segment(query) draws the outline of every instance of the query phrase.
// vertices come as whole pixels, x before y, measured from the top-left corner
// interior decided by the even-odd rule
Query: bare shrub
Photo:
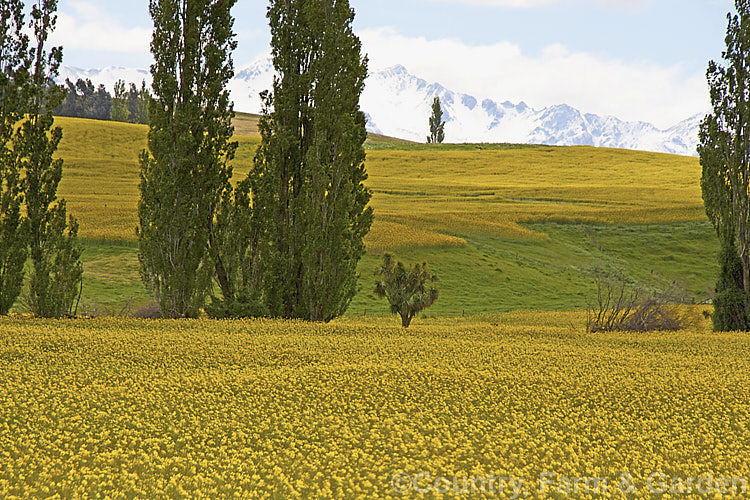
[[[158,319],[162,318],[161,308],[157,302],[152,302],[138,309],[133,315],[134,318],[143,319]]]
[[[97,304],[89,304],[85,303],[80,305],[80,312],[78,317],[83,318],[88,318],[90,319],[102,317],[111,317],[115,316],[114,311],[110,308]]]
[[[625,279],[621,276],[613,280],[605,280],[598,271],[595,278],[597,293],[595,302],[587,308],[587,333],[623,331],[641,332],[656,331],[675,331],[684,328],[684,319],[681,315],[678,304],[684,302],[683,298],[672,290],[665,293],[647,293],[640,289],[627,283]]]

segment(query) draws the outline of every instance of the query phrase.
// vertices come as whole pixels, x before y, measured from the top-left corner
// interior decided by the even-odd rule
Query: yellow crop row
[[[393,249],[405,246],[457,244],[449,235],[478,233],[532,239],[540,236],[518,224],[531,221],[558,220],[599,222],[652,223],[705,220],[699,184],[700,170],[698,159],[651,153],[583,147],[561,148],[542,147],[528,149],[459,151],[409,151],[375,150],[367,152],[368,185],[374,192],[372,202],[377,218],[374,235],[367,240],[372,249]],[[68,200],[70,211],[81,220],[81,236],[96,239],[134,239],[137,222],[139,168],[138,155],[146,145],[146,126],[65,118],[57,118],[65,134],[58,154],[67,161],[60,194]],[[242,136],[235,163],[235,179],[243,177],[252,165],[252,157],[259,140],[257,136]],[[412,228],[402,232],[394,223]]]
[[[0,497],[223,498],[412,498],[425,491],[426,498],[462,496],[464,480],[484,488],[469,497],[515,498],[510,490],[489,492],[488,478],[508,477],[521,482],[529,498],[616,498],[623,473],[632,474],[632,498],[648,497],[650,487],[686,488],[687,479],[711,476],[711,486],[726,478],[741,489],[743,478],[750,479],[750,337],[745,334],[710,334],[705,323],[680,333],[586,335],[581,312],[566,313],[515,313],[468,319],[420,320],[406,332],[392,319],[342,319],[327,325],[276,321],[145,321],[116,319],[53,321],[7,318],[0,321]],[[563,478],[599,478],[609,481],[608,494],[573,489]],[[662,498],[716,497],[693,489],[691,494],[669,493]]]
[[[532,149],[459,151],[374,151],[367,154],[370,185],[375,192],[372,204],[378,216],[404,223],[408,221],[432,230],[466,234],[485,233],[521,237],[532,235],[517,223],[548,220],[565,221],[644,223],[680,222],[705,219],[699,184],[700,166],[697,159],[641,152],[583,147],[559,148],[530,148]]]
[[[375,220],[371,230],[365,238],[365,244],[369,250],[393,250],[404,247],[429,246],[437,247],[442,246],[466,246],[466,241],[461,238],[433,231],[429,231],[416,227],[412,224],[401,224],[393,222]]]

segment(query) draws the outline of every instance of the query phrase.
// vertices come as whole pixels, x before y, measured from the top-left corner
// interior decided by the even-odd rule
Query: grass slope
[[[351,314],[383,313],[387,308],[370,293],[373,272],[382,251],[393,251],[408,261],[428,261],[441,278],[441,298],[429,314],[455,315],[522,308],[560,309],[584,306],[592,291],[591,272],[596,267],[622,270],[626,276],[648,287],[663,287],[675,281],[699,301],[704,300],[716,274],[716,240],[704,216],[698,181],[701,171],[697,159],[652,153],[583,147],[568,148],[498,144],[423,145],[370,135],[367,146],[368,187],[372,188],[376,222],[366,241],[369,252],[360,265],[360,293],[352,303]],[[119,311],[130,299],[139,304],[149,299],[139,280],[135,241],[139,176],[138,155],[146,146],[146,126],[65,118],[57,118],[65,133],[58,155],[65,159],[65,172],[60,192],[81,222],[81,236],[86,239],[84,304]],[[235,123],[240,146],[234,166],[236,180],[248,173],[257,144],[257,115],[239,115]]]
[[[398,256],[408,261],[427,261],[438,274],[440,298],[425,314],[432,316],[453,316],[522,309],[561,310],[587,307],[594,297],[594,275],[597,268],[610,275],[621,274],[647,290],[666,290],[672,288],[686,294],[696,303],[706,300],[716,278],[718,245],[710,224],[689,222],[657,225],[626,225],[537,223],[529,226],[529,230],[547,233],[548,238],[533,240],[506,238],[490,235],[464,235],[467,245],[457,248],[415,248],[399,250]],[[360,291],[350,306],[349,314],[383,315],[387,313],[386,303],[376,298],[372,292],[374,281],[372,274],[379,260],[379,254],[367,254],[360,264]]]
[[[595,225],[544,223],[531,225],[530,230],[548,233],[548,238],[533,240],[506,238],[490,235],[466,235],[463,246],[427,247],[406,247],[398,250],[398,257],[411,262],[428,261],[439,277],[440,299],[425,313],[430,316],[456,316],[522,309],[561,310],[586,307],[593,296],[593,273],[599,268],[612,274],[620,272],[646,288],[665,290],[675,284],[697,302],[705,301],[716,277],[716,254],[718,250],[712,228],[707,222],[666,224],[657,226],[635,225]],[[84,312],[118,313],[130,303],[131,309],[150,301],[140,279],[135,243],[85,241]],[[349,315],[388,315],[387,304],[372,293],[374,286],[373,272],[380,260],[380,252],[369,252],[359,264],[359,291],[348,311]]]

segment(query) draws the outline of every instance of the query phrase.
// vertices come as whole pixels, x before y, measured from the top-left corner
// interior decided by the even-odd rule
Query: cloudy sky
[[[371,60],[371,71],[400,64],[416,75],[454,90],[500,101],[524,102],[535,108],[565,103],[591,113],[611,114],[627,120],[644,120],[665,128],[708,108],[705,72],[708,60],[721,58],[727,12],[733,11],[733,0],[349,0],[356,13],[355,27]],[[148,46],[152,29],[147,0],[112,2],[108,0],[60,0],[58,26],[54,41],[64,46],[64,64],[86,69],[114,66],[147,68],[151,60]],[[239,46],[235,54],[235,66],[240,68],[269,53],[269,36],[265,16],[267,0],[239,0],[234,10]]]

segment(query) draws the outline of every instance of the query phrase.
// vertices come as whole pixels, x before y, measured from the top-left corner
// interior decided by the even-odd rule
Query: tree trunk
[[[738,224],[738,234],[739,246],[738,253],[742,264],[743,276],[743,287],[746,294],[750,294],[750,256],[748,252],[748,244],[750,240],[748,238],[748,232],[746,224],[746,220],[744,217],[740,217]],[[741,211],[740,207],[734,206],[735,211],[739,212]]]
[[[408,328],[413,318],[413,314],[401,314],[402,324],[403,328]]]
[[[216,259],[216,267],[215,265],[217,279],[224,299],[226,301],[234,301],[234,296],[231,285],[221,258],[217,256]]]

